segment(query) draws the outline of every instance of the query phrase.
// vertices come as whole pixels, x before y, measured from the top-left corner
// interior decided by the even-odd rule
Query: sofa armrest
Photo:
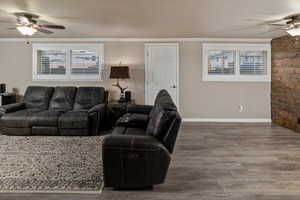
[[[105,106],[106,108],[105,104],[98,104],[94,106],[90,109],[89,110],[88,112],[89,114],[99,112],[105,112]]]
[[[149,115],[153,107],[154,106],[148,105],[139,105],[131,104],[127,106],[127,112],[132,113],[146,114]]]
[[[93,135],[97,134],[103,129],[105,124],[106,108],[106,104],[97,104],[89,110],[88,109],[88,114],[91,121],[90,120],[91,131],[92,129],[91,134]]]
[[[15,104],[11,104],[5,105],[0,107],[0,115],[2,115],[6,113],[14,112],[22,109],[25,109],[25,104],[23,103],[13,103]]]

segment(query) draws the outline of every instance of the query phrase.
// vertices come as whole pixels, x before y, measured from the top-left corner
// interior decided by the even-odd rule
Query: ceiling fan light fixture
[[[300,36],[300,28],[293,28],[286,31],[286,32],[292,36]]]
[[[31,36],[37,32],[38,31],[34,28],[30,26],[21,26],[17,27],[17,29],[22,35],[27,36]]]

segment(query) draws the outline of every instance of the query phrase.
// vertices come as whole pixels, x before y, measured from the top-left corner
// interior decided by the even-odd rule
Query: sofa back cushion
[[[23,101],[25,104],[27,109],[28,108],[47,109],[48,109],[49,105],[49,102],[53,93],[54,89],[53,87],[34,86],[29,86],[26,90]]]
[[[181,122],[181,118],[177,110],[176,106],[173,102],[170,96],[166,90],[161,90],[158,95],[155,102],[154,106],[149,116],[149,120],[146,132],[147,134],[156,138],[164,144],[164,145],[172,154],[174,147]]]
[[[165,90],[160,90],[160,92],[158,93],[154,103],[154,108],[159,104],[162,109],[173,110],[177,110],[177,108],[168,92]],[[150,111],[150,115],[149,117],[151,118],[153,114],[153,112],[155,109],[152,109],[151,113]]]
[[[172,116],[165,124],[165,128],[163,128],[165,131],[161,138],[160,139],[164,145],[169,151],[171,153],[173,152],[176,141],[181,124],[182,119],[177,111],[170,111],[170,115],[172,115]]]
[[[148,123],[146,134],[154,137],[163,143],[164,145],[169,151],[171,154],[173,151],[174,147],[178,133],[181,123],[181,118],[177,110],[172,110],[162,109],[159,105],[154,108],[153,113],[153,117],[151,117]]]
[[[56,87],[51,99],[49,109],[56,110],[61,110],[65,111],[70,110],[73,108],[74,100],[76,93],[77,88],[75,87]]]
[[[160,134],[164,131],[162,131],[162,127],[165,122],[165,118],[166,112],[160,105],[156,105],[152,110],[152,116],[149,120],[146,131],[146,134],[150,136],[154,136],[154,137],[158,138],[162,135]]]
[[[163,135],[166,131],[169,125],[168,123],[171,119],[175,117],[173,110],[163,109],[158,103],[152,110],[152,115],[150,119],[149,120],[147,127],[147,135],[150,135],[155,137],[159,139],[159,138],[163,138]]]
[[[105,103],[105,89],[102,87],[79,87],[76,94],[74,105],[74,110],[86,110],[91,108],[96,105],[101,103]]]

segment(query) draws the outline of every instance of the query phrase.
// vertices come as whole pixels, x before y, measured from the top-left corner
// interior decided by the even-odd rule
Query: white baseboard
[[[182,121],[185,122],[219,122],[230,123],[234,122],[241,123],[271,123],[272,121],[271,119],[265,118],[236,118],[238,119],[230,118],[224,118],[226,119],[218,118],[183,118]]]

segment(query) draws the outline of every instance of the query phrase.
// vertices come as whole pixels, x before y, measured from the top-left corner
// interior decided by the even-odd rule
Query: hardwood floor
[[[204,200],[270,200],[298,200],[300,195],[300,134],[278,126],[273,124],[219,124],[215,123],[203,124],[188,124],[184,125],[181,131],[168,175],[166,183],[155,187],[154,190],[142,191],[117,191],[105,189],[101,195],[57,194],[0,194],[0,199],[11,200],[19,199],[26,200],[92,200],[96,199],[115,200],[119,199],[124,200],[161,200],[165,199]]]

